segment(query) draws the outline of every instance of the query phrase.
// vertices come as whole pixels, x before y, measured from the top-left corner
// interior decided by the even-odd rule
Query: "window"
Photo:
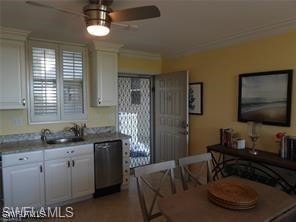
[[[30,79],[31,87],[30,116],[30,120],[32,123],[45,122],[49,122],[86,119],[85,85],[85,49],[82,47],[73,47],[56,44],[50,44],[32,41],[30,45],[31,53],[31,70]]]
[[[141,79],[139,78],[131,78],[131,104],[134,105],[140,105],[141,103]]]

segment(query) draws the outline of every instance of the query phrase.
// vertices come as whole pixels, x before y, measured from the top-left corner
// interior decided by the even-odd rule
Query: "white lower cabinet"
[[[44,179],[43,162],[38,162],[40,163],[36,163],[24,164],[15,166],[3,167],[3,184],[4,202],[4,206],[9,207],[20,207],[24,206],[31,207],[40,207],[44,205]]]
[[[73,157],[72,160],[72,198],[76,198],[84,196],[90,194],[94,193],[94,159],[93,155],[84,155],[86,156]]]
[[[46,201],[46,205],[51,205],[61,203],[72,199],[81,197],[89,195],[94,193],[94,165],[93,144],[85,145],[69,147],[61,149],[53,149],[49,151],[45,151],[45,171]],[[53,159],[56,157],[65,157],[61,159]]]
[[[61,159],[57,160],[45,161],[45,175],[46,197],[46,204],[49,205],[65,201],[71,199],[71,191],[69,188],[71,185],[71,169],[69,165],[68,167],[68,160],[66,159]]]

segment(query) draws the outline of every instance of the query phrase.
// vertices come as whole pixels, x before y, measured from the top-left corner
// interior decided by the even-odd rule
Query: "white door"
[[[4,201],[4,205],[8,207],[20,207],[24,206],[35,207],[39,207],[44,206],[44,180],[43,163],[35,163],[31,164],[28,164],[16,166],[7,167],[3,168],[3,185]]]
[[[25,47],[24,42],[20,41],[11,40],[7,40],[1,39],[0,42],[0,109],[22,109],[26,107],[25,100],[26,91],[25,78],[26,74],[25,70]]]
[[[45,172],[46,200],[46,204],[48,205],[62,202],[71,199],[71,169],[70,160],[68,159],[61,159],[57,160],[47,161],[45,163]]]
[[[187,155],[188,151],[188,71],[180,71],[182,72],[170,73],[156,76],[155,79],[155,158],[156,162],[177,159]]]
[[[95,193],[94,192],[94,159],[93,155],[86,155],[84,156],[74,157],[71,162],[72,170],[72,198],[75,198],[84,196]]]

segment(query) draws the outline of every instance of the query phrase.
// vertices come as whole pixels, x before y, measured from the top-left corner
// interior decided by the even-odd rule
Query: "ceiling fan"
[[[81,16],[85,18],[86,25],[88,33],[95,36],[105,36],[109,34],[111,24],[127,29],[137,29],[137,25],[130,25],[123,23],[117,23],[127,21],[147,19],[151,18],[160,17],[160,13],[159,9],[155,6],[144,6],[114,11],[110,7],[114,0],[89,0],[89,4],[83,7],[83,13],[81,13],[57,7],[47,4],[42,3],[35,1],[26,1],[27,4],[40,7],[47,8],[74,15]]]

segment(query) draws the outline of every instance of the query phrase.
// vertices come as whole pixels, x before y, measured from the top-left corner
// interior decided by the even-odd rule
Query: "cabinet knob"
[[[22,100],[22,105],[25,106],[26,106],[26,99],[24,97]]]
[[[101,103],[101,98],[98,98],[97,100],[100,105]]]

